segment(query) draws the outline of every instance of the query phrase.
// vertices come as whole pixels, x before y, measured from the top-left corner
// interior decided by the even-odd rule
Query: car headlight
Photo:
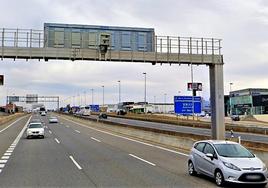
[[[263,171],[267,171],[267,168],[265,164],[263,162],[263,168],[262,169]]]
[[[241,171],[241,169],[231,163],[225,162],[222,163],[226,166],[226,167],[234,170]]]

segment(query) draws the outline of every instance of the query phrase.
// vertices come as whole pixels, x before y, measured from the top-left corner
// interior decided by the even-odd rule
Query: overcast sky
[[[229,93],[229,82],[233,83],[232,90],[248,88],[268,88],[268,65],[267,61],[268,47],[268,0],[262,0],[152,0],[135,0],[129,1],[121,0],[18,0],[2,0],[0,8],[0,28],[10,28],[43,29],[43,22],[97,25],[142,27],[155,28],[156,35],[186,36],[218,38],[223,39],[224,73],[225,94]],[[49,95],[59,95],[63,100],[70,96],[75,96],[78,102],[78,94],[83,95],[85,90],[87,103],[91,103],[91,93],[90,89],[94,88],[94,103],[102,103],[102,85],[105,85],[105,103],[118,103],[118,80],[121,80],[122,101],[144,101],[144,79],[143,72],[147,72],[147,98],[149,102],[154,102],[154,95],[157,102],[163,102],[165,92],[167,96],[167,102],[172,102],[175,94],[190,95],[191,93],[187,91],[186,84],[191,80],[190,67],[186,65],[182,66],[174,65],[152,66],[151,64],[116,62],[94,62],[86,61],[82,62],[60,61],[33,61],[3,59],[0,63],[0,74],[5,74],[5,86],[0,88],[0,104],[4,104],[6,94],[24,95],[28,94]],[[204,66],[194,67],[194,81],[203,83],[203,91],[197,94],[209,99],[209,87],[208,68]]]

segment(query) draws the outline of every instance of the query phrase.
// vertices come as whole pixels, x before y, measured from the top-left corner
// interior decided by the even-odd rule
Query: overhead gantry
[[[49,61],[50,60],[69,60],[74,61],[78,60],[93,61],[133,62],[157,64],[177,64],[200,65],[205,65],[209,67],[210,89],[211,108],[212,112],[211,116],[212,122],[212,139],[225,139],[224,108],[223,70],[223,57],[221,53],[221,39],[207,38],[183,37],[159,36],[153,36],[152,41],[152,50],[148,51],[146,47],[135,50],[130,49],[126,50],[122,49],[115,49],[113,46],[123,41],[109,40],[109,36],[104,33],[102,41],[95,42],[95,45],[91,45],[84,48],[77,46],[77,45],[66,48],[58,45],[52,46],[44,45],[51,39],[47,39],[45,31],[41,30],[4,29],[0,29],[0,57],[2,60],[6,58],[17,59],[24,59],[29,60],[33,59]],[[81,36],[79,39],[81,44],[87,43],[91,42]],[[128,46],[134,46],[136,41],[130,40]],[[68,42],[72,45],[72,41],[66,41]],[[71,39],[64,39],[65,40],[73,40]]]

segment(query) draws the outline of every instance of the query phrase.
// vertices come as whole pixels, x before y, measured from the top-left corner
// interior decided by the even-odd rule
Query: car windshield
[[[42,128],[42,125],[40,124],[31,124],[30,123],[29,128]]]
[[[254,155],[249,151],[245,148],[238,144],[214,144],[215,147],[219,155],[224,157],[237,158],[254,158]]]

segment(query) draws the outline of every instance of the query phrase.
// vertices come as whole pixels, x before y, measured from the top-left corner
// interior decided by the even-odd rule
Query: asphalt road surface
[[[0,127],[0,187],[188,187],[216,187],[213,180],[202,176],[196,177],[192,177],[187,174],[187,155],[178,151],[169,150],[158,146],[138,141],[99,130],[86,127],[81,124],[61,118],[58,124],[49,124],[47,117],[41,117],[45,123],[46,128],[44,139],[26,139],[24,131],[29,118],[25,117],[18,120],[13,124]],[[232,187],[236,185],[229,185]]]

